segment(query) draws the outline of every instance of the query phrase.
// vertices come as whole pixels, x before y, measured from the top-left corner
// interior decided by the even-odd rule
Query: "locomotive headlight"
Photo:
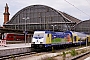
[[[40,48],[44,47],[42,46],[44,45],[39,45]]]

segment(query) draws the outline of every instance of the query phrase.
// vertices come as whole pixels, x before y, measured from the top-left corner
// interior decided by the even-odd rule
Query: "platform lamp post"
[[[26,27],[26,20],[28,20],[30,18],[29,17],[23,18],[21,18],[25,20],[25,32],[24,30],[25,36],[25,46],[26,44],[26,34],[27,36]]]
[[[54,27],[58,25],[51,25],[53,28],[53,33],[54,31]]]

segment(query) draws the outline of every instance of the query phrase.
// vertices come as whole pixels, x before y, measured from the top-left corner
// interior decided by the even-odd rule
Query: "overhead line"
[[[90,17],[90,15],[89,15],[83,11],[78,8],[69,2],[65,0],[63,1],[65,1],[77,9],[83,13]]]
[[[89,5],[90,5],[90,3],[86,0]]]

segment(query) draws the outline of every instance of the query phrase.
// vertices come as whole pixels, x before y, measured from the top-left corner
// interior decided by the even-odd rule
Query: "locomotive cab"
[[[32,44],[43,44],[44,42],[44,32],[37,32],[39,31],[35,32],[34,33],[32,40]]]
[[[32,44],[50,44],[51,42],[51,34],[47,31],[35,31],[33,35],[32,42]]]
[[[43,48],[42,49],[49,47],[47,46],[51,46],[51,35],[49,31],[35,31],[33,35],[31,44],[31,48],[39,49]]]

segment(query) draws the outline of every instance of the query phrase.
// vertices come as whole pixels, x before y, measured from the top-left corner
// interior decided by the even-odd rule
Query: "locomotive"
[[[52,47],[56,49],[59,48],[64,48],[73,46],[82,45],[86,44],[86,42],[90,42],[90,36],[84,33],[78,32],[69,31],[61,32],[45,31],[34,31],[34,32],[31,44],[31,48],[34,49],[38,50],[43,49],[51,49]]]

